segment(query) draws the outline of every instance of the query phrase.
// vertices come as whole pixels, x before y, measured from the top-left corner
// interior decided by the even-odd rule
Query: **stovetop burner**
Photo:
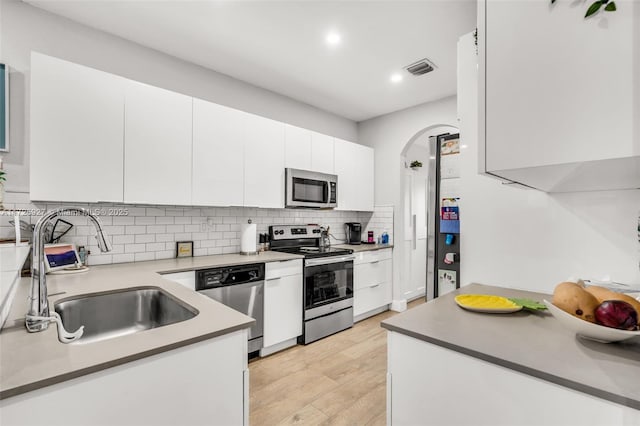
[[[318,247],[283,247],[271,249],[274,251],[278,251],[293,254],[303,255],[306,259],[314,258],[336,256],[352,254],[353,250],[349,249],[337,248],[332,247],[328,248],[322,249]]]
[[[332,247],[324,248],[319,247],[321,238],[322,228],[317,225],[274,225],[269,227],[269,234],[272,250],[299,255],[303,255],[306,259],[335,256],[342,256],[352,254],[353,250],[349,249]]]

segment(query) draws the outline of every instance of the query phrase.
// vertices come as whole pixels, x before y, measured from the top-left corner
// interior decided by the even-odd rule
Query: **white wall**
[[[358,139],[360,143],[373,147],[375,151],[375,199],[376,205],[394,205],[394,228],[398,236],[404,229],[404,163],[402,155],[406,145],[420,136],[427,128],[445,125],[450,126],[457,126],[456,111],[456,97],[452,96],[444,99],[420,105],[358,123]],[[402,306],[403,294],[403,283],[407,278],[407,271],[402,267],[405,251],[401,244],[396,244],[394,250],[393,271],[394,269],[393,288],[394,307]]]
[[[458,94],[460,102],[461,144],[469,145],[461,157],[462,187],[460,210],[461,228],[461,274],[464,285],[473,282],[546,292],[552,292],[555,285],[570,276],[589,278],[601,278],[608,276],[619,281],[640,284],[638,218],[640,207],[640,190],[549,194],[533,190],[525,190],[503,185],[497,180],[477,174],[477,58],[473,44],[473,38],[470,34],[463,37],[459,45],[459,79]]]
[[[12,67],[10,108],[11,120],[11,152],[5,156],[5,168],[7,172],[6,190],[28,192],[29,126],[29,86],[30,52],[33,50],[136,80],[298,126],[352,141],[357,141],[357,125],[350,120],[193,64],[57,16],[16,0],[0,0],[0,28],[1,60]]]

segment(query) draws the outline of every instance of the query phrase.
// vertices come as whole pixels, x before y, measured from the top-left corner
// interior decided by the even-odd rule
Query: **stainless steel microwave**
[[[285,189],[286,193],[285,208],[333,208],[337,207],[337,176],[328,174],[289,168],[285,168]]]

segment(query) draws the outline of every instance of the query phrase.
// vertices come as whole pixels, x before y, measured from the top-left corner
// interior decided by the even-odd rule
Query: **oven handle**
[[[323,258],[305,260],[305,266],[316,266],[330,264],[352,261],[355,259],[355,255],[348,255],[346,256]]]

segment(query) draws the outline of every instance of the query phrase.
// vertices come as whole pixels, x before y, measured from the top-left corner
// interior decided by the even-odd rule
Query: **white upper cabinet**
[[[311,132],[311,170],[324,173],[334,174],[335,170],[334,163],[334,139],[333,137],[316,132]]]
[[[90,68],[33,52],[31,59],[30,152],[30,196],[32,200],[80,202],[95,202],[100,201],[123,202],[123,153],[124,91],[125,79]]]
[[[617,12],[601,12],[588,20],[583,18],[589,4],[572,5],[568,2],[529,1],[525,2],[488,0],[479,4],[480,145],[481,171],[547,191],[562,191],[636,188],[640,186],[640,75],[637,65],[639,60],[640,3],[626,0],[616,1]]]
[[[248,206],[268,208],[284,208],[284,179],[285,157],[285,125],[286,124],[251,114],[247,114],[244,139],[244,205]]]
[[[125,202],[149,204],[184,205],[191,205],[192,129],[192,98],[184,95],[133,81],[129,81],[126,88],[125,113],[125,163],[124,196]]]
[[[116,202],[167,205],[241,206],[267,208],[284,208],[285,189],[284,174],[285,167],[339,175],[338,192],[340,210],[373,210],[373,149],[332,137],[107,73],[33,52],[31,75],[31,124],[30,193],[33,200],[69,202]]]
[[[285,125],[285,161],[286,167],[323,173],[334,174],[334,138],[317,132],[289,125]]]
[[[312,131],[287,124],[285,126],[285,167],[306,170],[311,170],[312,164]]]
[[[374,150],[366,146],[337,139],[335,139],[334,151],[335,165],[335,172],[338,176],[338,205],[337,209],[342,210],[372,211],[374,206]]]
[[[225,206],[242,206],[244,202],[244,149],[243,130],[247,114],[241,111],[198,99],[194,99],[193,108],[193,172],[192,201],[194,205]]]

